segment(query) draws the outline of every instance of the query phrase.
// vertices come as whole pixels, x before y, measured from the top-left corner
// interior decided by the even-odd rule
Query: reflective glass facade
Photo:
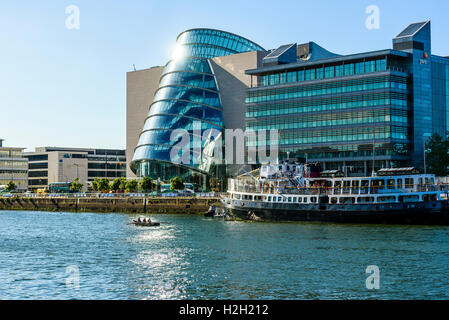
[[[260,46],[242,37],[226,32],[209,29],[194,29],[183,32],[179,35],[170,61],[166,64],[160,80],[159,86],[147,117],[135,151],[131,167],[138,176],[147,176],[157,179],[167,180],[175,176],[180,176],[185,180],[205,187],[208,176],[217,174],[217,165],[203,158],[193,161],[201,156],[198,152],[198,146],[194,144],[198,136],[203,134],[205,130],[212,129],[221,134],[224,127],[222,106],[218,87],[208,60],[210,58],[255,50],[264,51]],[[173,147],[180,142],[180,136],[171,136],[175,129],[186,129],[190,136],[190,164],[175,164],[179,161],[169,154]],[[211,137],[211,141],[201,141],[201,148],[210,147],[215,137]]]
[[[326,64],[324,59],[322,63],[293,69],[287,65],[284,71],[280,66],[278,70],[264,73],[262,67],[258,76],[258,86],[248,90],[246,96],[246,127],[248,131],[276,129],[281,133],[276,141],[261,140],[245,142],[247,146],[267,145],[280,143],[280,157],[303,157],[310,161],[318,161],[324,163],[325,168],[341,168],[350,164],[353,174],[363,174],[371,171],[373,152],[373,141],[375,145],[376,166],[389,166],[394,162],[401,163],[408,159],[411,149],[410,124],[411,120],[409,82],[409,74],[400,71],[407,69],[406,58],[383,56],[360,60],[348,60]],[[402,65],[397,59],[403,59]]]

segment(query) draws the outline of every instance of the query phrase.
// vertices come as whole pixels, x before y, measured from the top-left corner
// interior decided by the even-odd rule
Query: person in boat
[[[146,223],[147,222],[145,218],[143,219],[143,223]]]
[[[138,217],[137,222],[140,223],[141,221],[140,217]]]

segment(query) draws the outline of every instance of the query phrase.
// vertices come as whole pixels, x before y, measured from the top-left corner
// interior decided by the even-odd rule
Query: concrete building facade
[[[28,184],[28,162],[27,158],[23,156],[23,152],[24,148],[13,147],[9,147],[3,146],[3,139],[0,139],[0,188],[3,189],[11,180],[16,186],[18,191],[26,191]]]
[[[73,182],[77,177],[83,185],[84,183],[83,191],[87,190],[88,183],[92,181],[96,178],[107,178],[111,180],[117,177],[126,177],[126,161],[125,150],[106,149],[73,148],[53,147],[37,147],[34,152],[25,153],[25,157],[28,159],[29,167],[28,175],[29,183],[29,189],[34,191],[38,189],[47,188],[51,183],[66,182]]]
[[[131,170],[130,165],[135,149],[137,146],[140,134],[142,130],[146,116],[148,115],[149,107],[152,104],[155,92],[158,87],[160,78],[164,67],[151,67],[153,68],[129,72],[127,73],[126,84],[127,89],[126,96],[126,157],[127,161],[126,168],[126,176],[130,178],[134,178],[136,177],[135,173]]]

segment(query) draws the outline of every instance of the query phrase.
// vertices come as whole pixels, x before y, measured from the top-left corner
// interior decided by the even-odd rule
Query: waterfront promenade
[[[220,199],[218,195],[212,193],[192,196],[147,196],[143,194],[102,194],[62,195],[36,196],[37,195],[15,195],[11,197],[0,197],[0,210],[21,210],[75,212],[102,212],[145,213],[174,213],[201,214],[208,210],[210,205],[218,203]]]

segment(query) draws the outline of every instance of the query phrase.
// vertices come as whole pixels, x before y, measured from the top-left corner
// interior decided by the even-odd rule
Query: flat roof
[[[384,49],[386,50],[381,50],[362,53],[354,54],[323,59],[310,61],[302,61],[294,63],[284,64],[247,70],[246,69],[245,74],[257,74],[290,69],[315,65],[327,63],[332,63],[341,62],[349,60],[354,60],[364,58],[376,57],[377,56],[392,55],[405,58],[409,56],[409,53],[404,52],[396,50],[388,49]]]
[[[7,147],[3,146],[2,148],[0,145],[0,150],[8,150],[21,151],[26,149],[27,148],[15,147]]]

